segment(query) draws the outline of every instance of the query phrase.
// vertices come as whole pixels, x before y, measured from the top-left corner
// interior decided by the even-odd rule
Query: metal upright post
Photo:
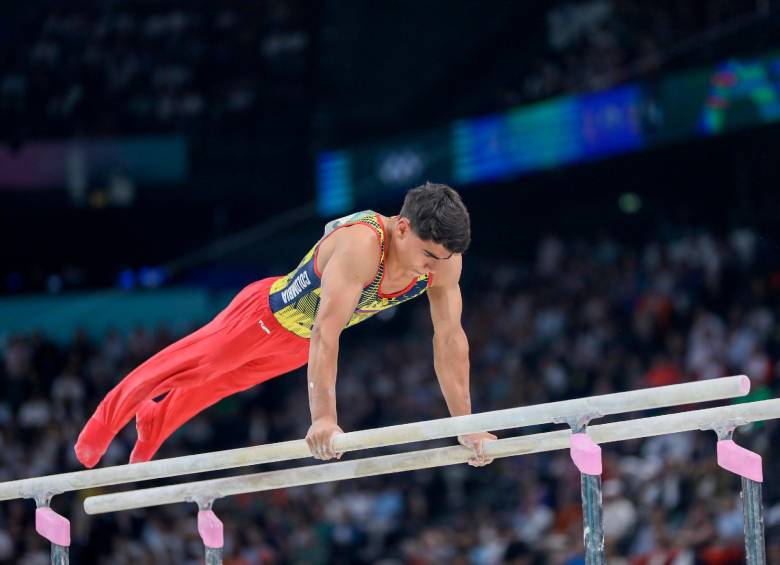
[[[744,526],[747,565],[766,565],[762,495],[762,483],[742,476],[742,489]]]
[[[734,429],[746,422],[737,420],[725,422],[713,428],[718,436],[717,449],[717,461],[719,466],[740,476],[742,485],[743,521],[747,565],[766,565],[762,495],[762,488],[763,476],[761,456],[736,444],[732,438]]]
[[[565,419],[572,429],[572,434],[570,442],[570,455],[581,474],[581,489],[583,512],[585,559],[587,565],[605,565],[604,548],[603,515],[601,482],[602,466],[601,449],[585,432],[587,424],[592,418],[598,417],[598,414],[587,414],[577,418]]]
[[[51,497],[42,495],[35,497],[37,507],[36,510],[36,532],[51,542],[51,561],[52,565],[69,565],[70,528],[70,524],[69,520],[53,511],[49,506]]]
[[[205,551],[205,565],[222,565],[223,561],[224,533],[223,524],[215,514],[211,508],[213,503],[213,498],[194,500],[198,505],[199,509],[197,520],[198,531],[204,543]]]

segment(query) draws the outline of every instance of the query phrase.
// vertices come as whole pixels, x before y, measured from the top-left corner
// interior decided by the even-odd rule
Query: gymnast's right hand
[[[322,460],[337,459],[341,457],[342,453],[338,452],[333,449],[333,438],[337,435],[344,432],[337,424],[334,418],[326,417],[315,419],[307,432],[306,441],[314,458]]]

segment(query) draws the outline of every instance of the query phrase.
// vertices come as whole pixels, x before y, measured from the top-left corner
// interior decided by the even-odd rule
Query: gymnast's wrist
[[[337,425],[337,416],[334,412],[334,414],[326,414],[312,415],[312,424],[328,424]]]

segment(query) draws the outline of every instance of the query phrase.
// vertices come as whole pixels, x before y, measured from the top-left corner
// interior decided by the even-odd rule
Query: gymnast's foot
[[[107,449],[115,434],[110,431],[104,424],[95,418],[91,417],[80,433],[74,448],[77,458],[85,467],[90,468],[94,467],[99,461]]]
[[[160,442],[151,440],[155,434],[155,420],[157,403],[151,400],[147,400],[142,403],[136,414],[136,426],[138,438],[130,455],[129,464],[150,461],[160,446]]]
[[[129,458],[129,464],[150,461],[159,448],[159,445],[151,443],[147,443],[137,440]]]

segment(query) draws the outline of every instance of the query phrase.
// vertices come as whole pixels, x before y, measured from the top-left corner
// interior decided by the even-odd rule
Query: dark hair
[[[470,221],[469,214],[459,194],[453,189],[446,185],[427,182],[425,184],[409,190],[406,195],[399,215],[408,219],[415,234],[422,239],[440,244],[453,253],[464,253],[470,244]]]

